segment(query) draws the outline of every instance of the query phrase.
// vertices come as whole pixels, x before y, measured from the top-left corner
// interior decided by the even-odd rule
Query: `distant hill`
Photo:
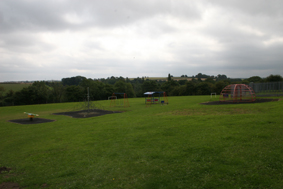
[[[4,87],[5,91],[4,90],[4,95],[10,91],[11,90],[13,90],[15,92],[22,90],[22,89],[31,85],[33,84],[31,83],[18,83],[14,82],[16,83],[0,83],[0,86]]]

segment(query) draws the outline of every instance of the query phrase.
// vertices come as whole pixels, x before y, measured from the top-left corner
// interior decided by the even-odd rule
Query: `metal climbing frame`
[[[239,102],[252,102],[256,100],[256,96],[254,90],[250,87],[248,85],[242,84],[232,84],[227,86],[221,91],[219,101],[231,101],[236,103]]]

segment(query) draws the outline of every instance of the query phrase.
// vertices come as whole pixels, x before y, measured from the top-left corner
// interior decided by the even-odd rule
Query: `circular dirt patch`
[[[69,116],[75,118],[86,118],[91,117],[100,116],[108,114],[118,113],[122,113],[123,112],[114,111],[110,111],[98,109],[93,109],[88,111],[86,110],[76,111],[66,112],[54,113],[54,115],[64,115]]]
[[[27,119],[23,119],[9,120],[9,121],[14,123],[23,124],[37,124],[51,122],[56,121],[54,120],[47,119],[41,118],[33,118],[32,122],[29,118],[25,118]]]
[[[218,105],[233,104],[240,104],[255,103],[259,103],[268,102],[275,101],[279,101],[279,99],[256,99],[255,101],[251,102],[241,102],[225,101],[214,101],[201,103],[199,104],[208,105]]]

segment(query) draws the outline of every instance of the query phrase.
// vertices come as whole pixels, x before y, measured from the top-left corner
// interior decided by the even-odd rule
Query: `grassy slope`
[[[50,113],[71,110],[75,105],[71,103],[9,107],[0,107],[0,113],[0,167],[4,166],[13,168],[12,172],[0,176],[0,182],[18,182],[22,188],[38,188],[44,184],[51,188],[212,188],[282,188],[283,158],[283,134],[282,106],[283,101],[266,103],[237,105],[213,106],[200,105],[199,103],[210,100],[210,97],[170,97],[168,106],[154,105],[150,107],[145,107],[143,98],[129,99],[131,108],[113,108],[117,110],[127,110],[121,114],[114,114],[84,119],[76,119],[65,116],[55,116]],[[52,123],[29,125],[19,125],[6,121],[25,117],[23,111],[38,113],[42,118],[57,119]],[[100,101],[99,104],[109,109],[109,101]]]
[[[15,92],[19,91],[25,87],[27,87],[31,85],[33,83],[14,83],[16,84],[12,83],[14,84],[6,83],[0,83],[0,86],[4,87],[5,91],[5,94],[9,92],[9,90],[13,90]]]

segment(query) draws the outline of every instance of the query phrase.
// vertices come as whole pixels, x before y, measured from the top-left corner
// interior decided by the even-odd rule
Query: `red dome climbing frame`
[[[221,91],[219,100],[222,101],[231,101],[236,103],[239,102],[252,102],[256,100],[256,96],[254,90],[250,87],[248,85],[242,84],[232,84],[227,86]]]

